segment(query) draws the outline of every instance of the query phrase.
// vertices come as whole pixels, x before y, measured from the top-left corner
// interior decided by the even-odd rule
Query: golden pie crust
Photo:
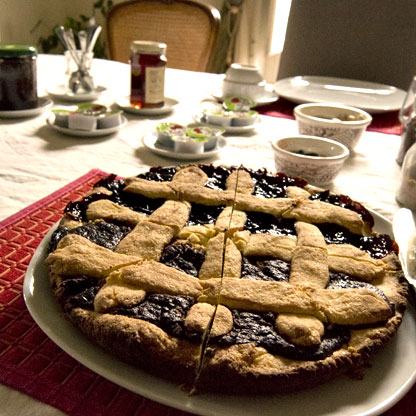
[[[377,258],[351,244],[337,244],[326,241],[319,226],[328,223],[341,226],[354,236],[373,236],[372,224],[357,212],[346,207],[310,198],[314,191],[307,186],[287,185],[285,197],[265,197],[255,194],[255,181],[249,171],[243,168],[232,169],[222,189],[205,186],[211,180],[199,164],[178,167],[171,181],[155,181],[140,177],[126,178],[124,191],[132,197],[145,197],[153,201],[162,200],[161,205],[150,214],[142,213],[104,198],[89,203],[83,220],[74,220],[67,213],[60,223],[69,229],[92,224],[113,223],[129,226],[130,230],[112,250],[101,246],[80,235],[69,233],[62,238],[46,260],[54,293],[72,322],[92,339],[112,354],[159,376],[175,381],[193,392],[211,391],[237,393],[284,393],[313,387],[343,374],[359,375],[375,352],[384,346],[396,333],[406,307],[407,289],[396,252]],[[341,345],[321,359],[294,358],[274,353],[253,341],[218,344],[217,340],[233,332],[233,311],[258,314],[273,314],[273,329],[295,349],[317,349],[322,342],[327,328],[340,327],[349,330],[349,338]],[[183,329],[194,335],[190,338],[175,336],[150,321],[116,312],[139,306],[150,295],[182,296],[193,301],[183,321]],[[289,281],[267,281],[242,277],[243,262],[248,258],[280,260],[290,264]],[[187,244],[204,255],[196,277],[160,261],[165,249],[173,244]],[[84,276],[100,285],[90,309],[68,303],[66,280]],[[295,235],[278,235],[274,233],[252,233],[244,227],[251,213],[294,223]],[[188,224],[193,204],[219,209],[216,221],[206,224]],[[345,274],[362,283],[355,287],[327,289],[331,273]],[[112,192],[104,187],[92,191],[111,196]]]

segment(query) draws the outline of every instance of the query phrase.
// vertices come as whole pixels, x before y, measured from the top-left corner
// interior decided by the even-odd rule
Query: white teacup
[[[227,69],[223,82],[222,91],[223,97],[236,96],[245,96],[255,101],[264,96],[266,83],[264,80],[259,67],[252,65],[246,65],[234,63]]]

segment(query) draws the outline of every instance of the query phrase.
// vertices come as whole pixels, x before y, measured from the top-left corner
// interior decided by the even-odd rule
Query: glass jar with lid
[[[153,108],[162,107],[164,103],[165,67],[167,61],[165,56],[166,50],[166,44],[164,43],[149,41],[133,41],[131,44],[131,57],[130,61],[131,69],[131,88],[130,101],[131,105],[137,108]]]
[[[10,44],[0,44],[0,111],[21,110],[35,108],[38,106],[37,82],[37,70],[36,66],[37,56],[37,50],[34,46]]]
[[[408,150],[405,155],[403,162],[401,174],[401,182],[396,194],[396,198],[398,202],[407,208],[411,210],[416,212],[416,141]]]

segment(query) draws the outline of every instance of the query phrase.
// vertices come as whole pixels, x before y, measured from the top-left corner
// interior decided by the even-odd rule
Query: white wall
[[[91,14],[91,5],[93,0],[83,2],[80,0],[73,1],[61,0],[0,0],[0,41],[3,43],[13,43],[36,44],[40,36],[46,37],[52,33],[52,29],[56,24],[63,23],[66,16],[72,16],[77,18],[80,13],[88,15]],[[35,25],[41,21],[38,27],[34,29]]]
[[[78,19],[80,13],[89,17],[92,13],[94,0],[0,0],[0,43],[19,43],[36,45],[38,40],[41,36],[46,37],[50,35],[55,25],[64,23],[66,16],[68,16]],[[224,0],[201,0],[205,3],[211,4],[220,10]],[[114,4],[122,2],[124,0],[114,0]],[[41,23],[34,30],[34,28],[40,20]],[[101,17],[101,13],[96,17]]]

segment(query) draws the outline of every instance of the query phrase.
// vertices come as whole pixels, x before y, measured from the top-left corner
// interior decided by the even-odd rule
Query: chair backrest
[[[279,64],[278,79],[301,75],[315,75],[339,77],[382,83],[407,90],[416,71],[416,2],[412,0],[307,0],[293,0],[289,17],[285,43]]]
[[[107,39],[110,59],[128,63],[130,55],[130,45],[133,40],[147,40],[167,43],[167,67],[204,72],[209,72],[210,66],[220,27],[220,14],[218,10],[211,6],[191,0],[134,0],[115,5],[108,14],[106,19]]]

